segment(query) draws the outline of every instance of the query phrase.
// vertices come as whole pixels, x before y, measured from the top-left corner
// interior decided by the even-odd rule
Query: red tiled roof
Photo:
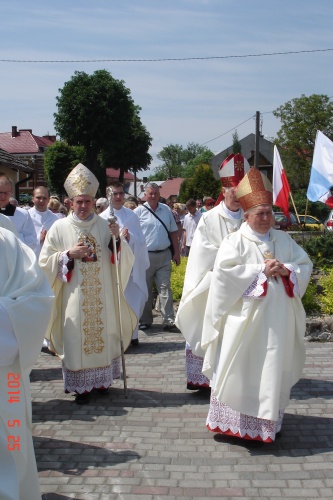
[[[108,176],[114,179],[119,179],[120,171],[120,169],[107,168],[106,171],[107,176]],[[134,175],[129,172],[125,172],[124,175],[124,180],[130,181],[134,181]],[[137,181],[140,181],[139,177],[138,179],[137,177]]]
[[[36,136],[32,134],[31,130],[19,130],[14,137],[13,137],[11,132],[0,133],[0,147],[6,151],[12,154],[35,154],[40,152],[40,147],[47,147],[53,144],[55,140],[55,135],[51,138],[48,136],[42,137]]]
[[[168,199],[170,196],[175,195],[179,196],[179,193],[180,187],[185,178],[172,178],[174,179],[169,179],[164,182],[160,187],[160,195],[165,198]]]

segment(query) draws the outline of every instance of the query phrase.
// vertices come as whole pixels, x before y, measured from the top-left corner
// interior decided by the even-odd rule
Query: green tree
[[[57,141],[46,150],[44,157],[44,170],[49,190],[60,195],[65,195],[65,190],[63,185],[67,176],[74,167],[79,163],[86,163],[85,151],[82,146],[69,146],[65,141]]]
[[[146,129],[142,124],[139,115],[140,108],[134,104],[129,89],[125,87],[124,82],[113,78],[107,70],[98,70],[91,75],[76,71],[71,80],[65,83],[63,88],[59,90],[60,95],[56,97],[58,112],[54,114],[55,122],[55,129],[62,139],[72,146],[81,146],[85,149],[87,167],[94,172],[100,183],[100,191],[105,194],[106,180],[105,167],[110,166],[120,169],[120,177],[121,181],[125,172],[133,170],[147,170],[152,158],[148,152],[152,139]]]
[[[178,144],[169,144],[162,149],[157,155],[157,158],[163,162],[163,164],[155,169],[153,176],[155,180],[165,180],[169,178],[182,177],[182,172],[184,164],[184,150],[182,146]]]
[[[282,125],[277,135],[276,145],[278,146],[282,161],[291,187],[298,188],[306,188],[308,185],[317,129],[321,131],[331,139],[333,138],[333,104],[328,96],[314,94],[308,97],[303,95],[299,98],[295,98],[276,109],[272,114],[281,120]]]
[[[154,173],[151,177],[152,180],[166,180],[167,178],[184,177],[192,177],[195,167],[203,163],[209,163],[214,154],[206,147],[195,143],[189,143],[185,149],[180,144],[170,144],[165,147],[157,154],[157,158],[163,161],[163,164],[155,169]]]
[[[197,166],[201,165],[202,164],[210,164],[211,159],[214,157],[214,153],[207,148],[203,148],[194,158],[189,160],[186,165],[184,169],[184,178],[188,178],[192,177]]]
[[[233,154],[236,154],[241,153],[241,143],[240,145],[237,129],[232,136],[233,140],[233,147],[232,145],[233,150]]]
[[[213,171],[210,165],[206,164],[201,164],[196,167],[192,179],[185,179],[180,188],[179,198],[181,202],[186,202],[190,198],[196,199],[201,197],[201,199],[205,196],[210,196],[216,199],[220,193],[221,189],[221,184],[219,180],[215,179]]]

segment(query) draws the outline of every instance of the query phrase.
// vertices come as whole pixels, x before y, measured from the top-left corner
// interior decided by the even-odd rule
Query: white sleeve
[[[10,319],[5,308],[0,303],[0,366],[7,366],[12,365],[19,352],[18,342],[17,342],[12,326]]]

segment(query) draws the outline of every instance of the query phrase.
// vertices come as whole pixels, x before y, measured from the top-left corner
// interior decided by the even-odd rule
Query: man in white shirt
[[[188,211],[184,218],[183,227],[183,231],[182,250],[181,248],[182,255],[188,256],[189,254],[194,235],[196,229],[199,221],[202,215],[202,213],[196,209],[196,201],[193,199],[189,199],[186,204],[186,207]]]
[[[34,189],[32,201],[35,205],[29,211],[30,216],[33,222],[38,242],[35,252],[38,258],[41,249],[44,242],[45,238],[47,232],[50,228],[58,219],[57,215],[47,208],[50,199],[50,195],[46,187],[40,186]]]
[[[172,292],[170,282],[172,268],[171,259],[179,266],[180,260],[178,234],[178,228],[173,215],[169,207],[163,203],[159,203],[160,196],[159,187],[156,183],[147,183],[145,190],[145,194],[146,202],[133,211],[139,218],[142,230],[145,237],[148,250],[150,265],[146,272],[146,279],[149,295],[142,314],[139,328],[142,330],[149,328],[153,322],[152,308],[153,288],[153,283],[155,282],[160,299],[160,309],[163,321],[164,330],[171,331],[179,331],[174,323],[174,313]],[[173,247],[173,252],[170,251],[170,240],[172,241]]]
[[[27,210],[16,207],[9,202],[9,200],[12,196],[14,192],[12,179],[4,175],[0,175],[0,213],[9,217],[10,219],[16,227],[18,234],[20,240],[35,251],[37,246],[37,240],[33,222]]]

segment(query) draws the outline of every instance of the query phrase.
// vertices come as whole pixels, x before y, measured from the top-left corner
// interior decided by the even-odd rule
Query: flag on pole
[[[317,131],[309,184],[307,192],[307,197],[309,200],[314,202],[319,201],[326,204],[332,208],[333,208],[333,142],[320,131]]]
[[[273,204],[281,208],[284,214],[288,219],[290,218],[289,209],[289,197],[290,189],[288,181],[281,160],[278,150],[276,146],[274,146],[273,171]]]

